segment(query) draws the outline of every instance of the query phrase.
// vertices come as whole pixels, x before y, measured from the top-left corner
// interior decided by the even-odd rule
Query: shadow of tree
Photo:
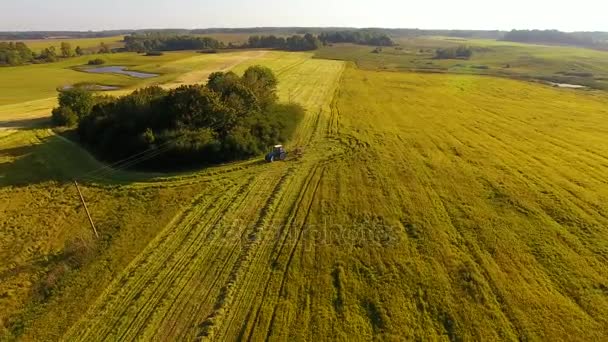
[[[15,132],[12,144],[3,149],[0,145],[0,187],[11,186],[23,186],[51,181],[62,182],[72,182],[75,178],[84,182],[93,180],[100,173],[92,173],[97,170],[104,170],[103,176],[93,181],[103,184],[127,184],[137,181],[146,181],[163,174],[157,174],[125,171],[108,169],[106,165],[98,161],[87,151],[75,143],[63,137],[45,130],[34,130]]]
[[[50,127],[50,119],[47,117],[43,117],[41,118],[33,118],[14,120],[0,120],[0,128],[15,129],[26,129],[41,128]]]

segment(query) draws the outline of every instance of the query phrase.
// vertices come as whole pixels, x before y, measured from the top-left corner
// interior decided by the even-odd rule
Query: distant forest
[[[603,47],[608,48],[608,33],[600,32],[582,32],[568,33],[555,30],[512,30],[504,35],[502,40],[507,41],[526,43],[556,44],[565,45],[571,45],[589,47]]]
[[[140,53],[152,51],[168,51],[191,50],[212,49],[216,49],[224,47],[223,43],[215,39],[208,37],[204,37],[189,35],[179,35],[163,33],[157,32],[159,33],[138,33],[127,36],[124,37],[125,47],[126,51],[140,52]]]
[[[390,37],[385,33],[368,30],[357,30],[355,31],[344,31],[324,32],[319,34],[319,38],[324,44],[333,43],[350,43],[366,45],[383,46],[393,46],[394,43]]]
[[[285,38],[272,35],[266,36],[259,36],[255,35],[249,37],[248,42],[244,47],[251,48],[268,48],[285,50],[290,51],[308,51],[317,49],[321,44],[318,38],[310,33],[307,33],[302,36],[300,35],[295,35]]]
[[[292,35],[287,37],[272,35],[251,35],[246,44],[240,46],[231,44],[228,48],[261,48],[278,49],[290,51],[308,51],[318,49],[322,44],[339,43],[350,43],[380,46],[391,46],[395,44],[387,34],[373,31],[357,30],[359,31],[345,31],[323,32],[317,36],[310,33]],[[204,50],[226,48],[224,44],[216,39],[192,35],[180,35],[157,32],[150,33],[135,33],[124,38],[126,50],[138,52],[187,50]]]

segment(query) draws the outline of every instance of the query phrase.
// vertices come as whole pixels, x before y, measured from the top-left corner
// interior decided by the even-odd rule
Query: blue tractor
[[[282,145],[275,145],[270,153],[268,153],[265,157],[266,162],[282,161],[286,160],[287,156],[287,153],[285,149]]]

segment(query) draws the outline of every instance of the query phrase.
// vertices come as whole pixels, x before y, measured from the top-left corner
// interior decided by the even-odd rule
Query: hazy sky
[[[533,28],[546,29],[553,28],[567,31],[582,30],[608,31],[608,0],[439,0],[242,0],[0,0],[0,30],[91,30],[145,28],[198,28],[221,27],[284,26],[328,26],[373,27],[480,29],[492,29]]]

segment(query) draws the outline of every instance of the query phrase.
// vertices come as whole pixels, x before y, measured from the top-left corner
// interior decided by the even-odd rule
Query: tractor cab
[[[280,160],[283,161],[287,158],[287,153],[283,145],[275,145],[272,150],[271,152],[266,155],[265,160],[268,162],[272,162]]]

